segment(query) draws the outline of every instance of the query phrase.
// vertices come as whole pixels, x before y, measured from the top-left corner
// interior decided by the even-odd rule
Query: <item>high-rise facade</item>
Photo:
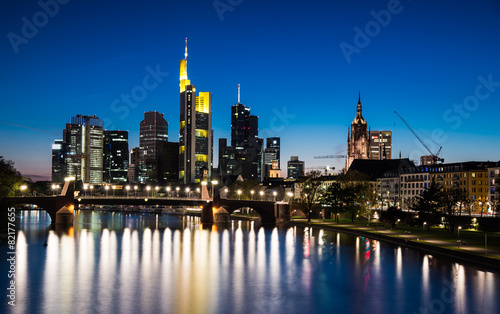
[[[347,171],[354,160],[355,159],[369,159],[370,153],[370,140],[367,123],[362,114],[362,107],[359,94],[357,109],[357,113],[355,118],[351,124],[350,130],[348,131],[347,144],[347,153],[345,163],[345,171]]]
[[[266,148],[272,148],[276,150],[276,159],[278,160],[279,166],[281,161],[280,156],[280,139],[281,138],[277,137],[266,138]]]
[[[168,122],[164,119],[164,115],[156,111],[149,112],[144,112],[144,120],[140,124],[140,159],[156,159],[160,158],[161,150],[161,144],[168,141]]]
[[[103,181],[110,183],[123,183],[127,182],[128,162],[129,158],[128,143],[128,131],[120,131],[104,130],[104,144],[103,151],[104,155],[103,174]]]
[[[76,180],[81,180],[85,183],[99,184],[103,182],[103,121],[96,116],[88,116],[78,115],[71,118],[71,122],[66,124],[66,128],[63,133],[63,141],[66,146],[66,176],[74,176]]]
[[[52,182],[58,182],[63,183],[67,172],[66,167],[66,145],[63,140],[55,140],[55,142],[52,146]]]
[[[299,156],[291,156],[290,161],[287,162],[287,174],[289,179],[294,179],[296,180],[300,178],[300,177],[304,175],[305,165],[304,161],[300,161],[298,157]]]
[[[200,92],[196,96],[196,86],[192,85],[187,75],[187,41],[186,39],[185,58],[180,61],[180,120],[179,143],[179,178],[182,183],[189,184],[199,182],[211,176],[212,166],[212,157],[213,149],[212,140],[213,136],[211,127],[212,95],[210,92]]]
[[[369,158],[372,159],[379,160],[388,159],[392,159],[392,131],[370,131],[370,154]]]
[[[250,114],[250,108],[243,105],[240,101],[240,87],[238,84],[238,102],[231,107],[231,146],[225,149],[225,156],[232,156],[232,160],[225,163],[229,165],[228,172],[222,175],[241,175],[244,180],[260,180],[262,152],[262,139],[258,139],[258,117]]]

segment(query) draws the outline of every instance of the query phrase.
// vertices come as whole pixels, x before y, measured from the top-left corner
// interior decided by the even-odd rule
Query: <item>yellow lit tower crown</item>
[[[180,91],[181,93],[185,91],[185,87],[190,84],[190,80],[188,79],[187,72],[187,55],[188,57],[187,48],[187,37],[185,40],[185,58],[180,61],[180,78],[179,76],[180,82]]]

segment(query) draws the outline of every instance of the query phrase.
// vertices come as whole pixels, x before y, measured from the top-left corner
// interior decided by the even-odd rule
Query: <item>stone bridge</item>
[[[284,203],[269,201],[241,200],[225,199],[221,199],[219,194],[214,199],[214,200],[205,204],[202,211],[202,223],[214,223],[214,213],[219,207],[223,206],[230,214],[239,209],[248,207],[252,209],[260,215],[262,223],[269,223],[284,222],[290,220],[290,206],[288,203]]]
[[[218,194],[213,201],[197,199],[161,198],[139,198],[119,197],[79,198],[75,199],[74,192],[71,185],[66,184],[61,195],[54,196],[32,197],[11,197],[0,199],[1,209],[23,204],[33,204],[38,206],[41,210],[45,210],[50,216],[53,224],[55,224],[57,211],[64,206],[68,207],[73,206],[76,211],[80,204],[105,205],[130,205],[134,206],[143,205],[152,205],[187,206],[202,207],[201,223],[214,223],[214,211],[223,205],[230,214],[239,209],[249,207],[259,214],[263,223],[272,223],[288,221],[290,218],[290,204],[267,201],[221,199]]]

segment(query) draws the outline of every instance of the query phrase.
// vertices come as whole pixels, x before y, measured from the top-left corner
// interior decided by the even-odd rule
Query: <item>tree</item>
[[[305,208],[306,213],[305,213],[309,223],[312,220],[310,215],[312,211],[312,207],[319,202],[319,198],[320,194],[319,190],[321,186],[321,182],[318,180],[321,175],[321,171],[310,171],[306,175],[299,178],[300,190],[300,197],[299,201]]]
[[[421,217],[429,215],[436,214],[441,207],[442,206],[441,202],[442,198],[441,193],[441,186],[434,181],[432,181],[429,187],[425,188],[422,194],[414,197],[413,205],[411,203],[411,209],[417,211]]]
[[[496,199],[498,200],[491,200],[491,206],[492,214],[494,215],[498,215],[500,210],[500,200]]]
[[[19,171],[14,168],[14,162],[10,160],[4,160],[3,157],[0,157],[0,197],[7,197],[14,196],[19,189],[22,184],[22,176]]]
[[[330,186],[328,186],[324,192],[320,195],[319,200],[320,203],[329,207],[329,211],[330,211],[334,214],[334,218],[338,224],[339,222],[339,214],[345,212],[345,205],[347,192],[345,188],[343,187],[341,183],[337,182],[333,182]]]
[[[446,230],[449,234],[453,235],[454,231],[455,221],[455,210],[462,196],[462,190],[452,189],[442,190],[440,194],[441,199],[440,200],[443,207],[442,207],[447,218],[444,225]]]
[[[373,207],[369,206],[375,202],[375,198],[367,177],[363,174],[356,171],[351,171],[339,176],[338,181],[344,186],[344,204],[346,205],[346,209],[351,212],[351,219],[353,223],[356,215],[360,212],[365,217],[366,217],[369,221],[373,212]]]
[[[459,189],[461,190],[457,190],[456,199],[457,197],[459,215],[461,216],[462,214],[462,209],[468,209],[470,216],[470,208],[472,204],[472,199],[469,193],[464,189],[463,190]]]

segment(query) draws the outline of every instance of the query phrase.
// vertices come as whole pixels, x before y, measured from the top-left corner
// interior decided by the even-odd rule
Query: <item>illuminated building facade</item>
[[[500,167],[497,162],[497,165],[487,169],[488,175],[488,200],[489,210],[491,210],[498,214],[500,211]]]
[[[55,142],[52,146],[52,182],[60,182],[60,183],[64,182],[64,178],[67,172],[66,169],[66,144],[61,140],[55,140]]]
[[[298,157],[299,156],[291,156],[290,161],[287,162],[287,174],[289,179],[293,179],[297,180],[298,179],[304,175],[305,163],[304,161],[300,161]]]
[[[128,131],[116,131],[104,130],[104,144],[103,151],[104,155],[103,176],[103,181],[110,183],[123,183],[127,182],[128,164],[129,155],[128,146]]]
[[[96,116],[88,116],[78,115],[71,118],[71,122],[66,124],[66,128],[63,133],[63,141],[66,145],[66,164],[67,176],[74,176],[76,180],[81,180],[85,183],[99,184],[103,182],[103,121]]]
[[[392,159],[392,131],[370,131],[370,151],[369,158],[372,159],[379,160],[388,159]]]
[[[200,182],[205,178],[210,178],[212,169],[212,150],[213,152],[211,121],[212,94],[209,92],[200,92],[196,96],[196,86],[192,85],[187,75],[187,40],[186,38],[185,58],[180,61],[180,120],[179,143],[179,178],[181,183],[188,184]]]
[[[454,189],[459,189],[464,191],[469,196],[473,203],[473,210],[479,212],[481,208],[486,211],[486,209],[488,198],[488,172],[487,168],[494,166],[496,162],[463,162],[461,163],[435,164],[428,166],[430,171],[431,181],[435,181],[447,191]]]
[[[357,109],[357,113],[355,118],[351,124],[350,129],[348,133],[347,144],[347,152],[345,164],[345,171],[347,171],[355,159],[369,159],[370,155],[370,139],[366,120],[362,117],[362,107],[359,94]]]

